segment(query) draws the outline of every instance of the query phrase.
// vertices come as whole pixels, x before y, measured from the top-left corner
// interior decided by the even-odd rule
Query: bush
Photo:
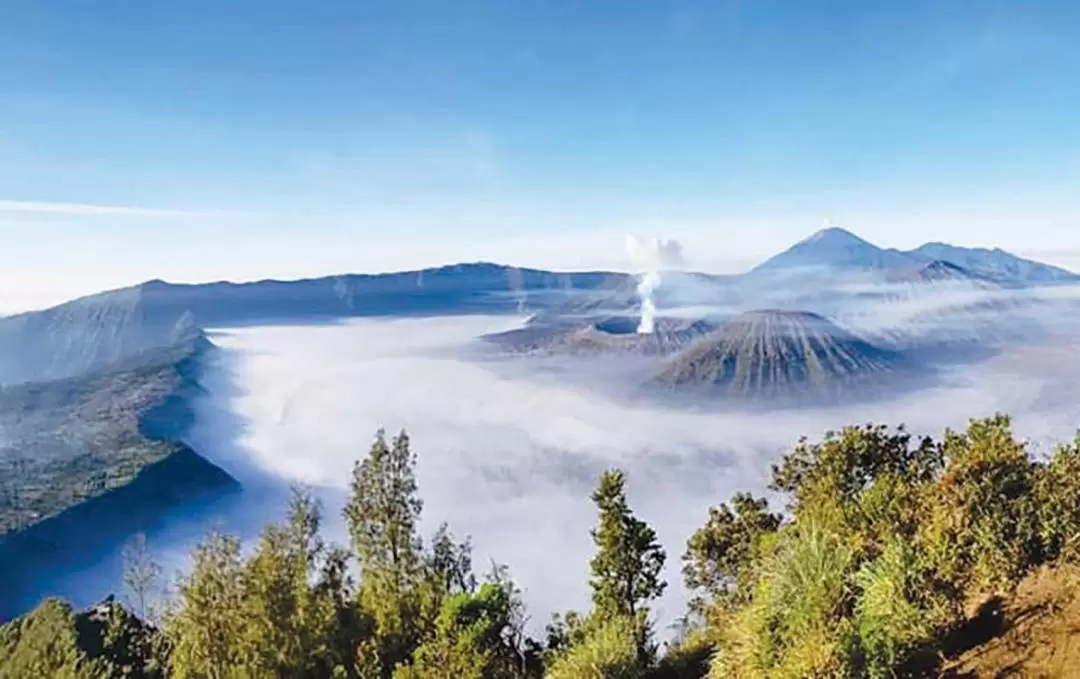
[[[851,550],[828,529],[816,523],[808,522],[784,530],[775,552],[767,557],[751,603],[730,617],[727,630],[718,630],[719,648],[711,667],[710,677],[825,677],[840,672],[845,665],[846,646],[844,621],[852,605],[849,582],[854,564]]]
[[[1039,531],[1047,561],[1062,558],[1075,562],[1080,556],[1080,437],[1070,445],[1059,446],[1041,469],[1036,484],[1036,496],[1038,504]]]
[[[952,584],[957,596],[969,599],[1008,589],[1029,569],[1042,562],[1042,544],[1034,489],[1037,477],[1037,467],[1031,460],[1024,445],[1013,438],[1009,418],[1000,415],[990,419],[972,422],[964,434],[948,431],[943,444],[946,466],[928,499],[928,521],[924,524],[920,537],[933,565],[943,580]]]
[[[856,663],[861,672],[875,679],[895,676],[895,669],[905,663],[933,639],[934,635],[953,620],[955,613],[930,576],[921,554],[909,543],[894,538],[876,559],[863,565],[855,576],[854,582],[859,591],[854,618],[854,630],[857,636],[859,657]]]
[[[608,619],[591,621],[582,640],[555,656],[546,675],[547,679],[642,679],[645,675],[645,668],[640,665],[638,657],[638,621],[623,615]]]

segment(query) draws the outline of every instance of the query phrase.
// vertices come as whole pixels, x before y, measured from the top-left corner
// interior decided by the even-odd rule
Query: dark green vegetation
[[[473,571],[469,542],[455,540],[445,525],[427,542],[417,531],[422,509],[414,474],[415,457],[404,433],[389,442],[380,434],[353,472],[351,496],[345,509],[351,548],[329,546],[320,537],[320,508],[307,493],[296,492],[287,521],[268,525],[254,551],[244,556],[235,537],[213,533],[195,551],[192,571],[181,579],[152,629],[122,611],[97,617],[120,621],[91,634],[62,603],[51,601],[0,631],[0,676],[15,676],[329,677],[458,678],[787,678],[936,676],[952,667],[980,677],[982,669],[966,650],[1029,623],[1003,600],[1047,591],[1047,573],[1069,573],[1080,551],[1080,443],[1060,447],[1045,459],[1035,459],[1012,434],[1008,418],[996,416],[934,440],[870,425],[828,434],[819,444],[803,441],[774,467],[772,488],[788,502],[783,514],[745,492],[708,511],[707,522],[690,538],[683,559],[683,578],[695,595],[678,638],[662,647],[656,641],[649,607],[666,589],[662,574],[666,556],[654,532],[627,504],[624,475],[615,469],[602,474],[592,498],[597,508],[589,610],[555,616],[542,642],[524,636],[525,612],[508,570],[496,565],[483,577]],[[135,557],[128,582],[136,595],[156,573]],[[1023,676],[1025,656],[1012,667]],[[1012,647],[1002,641],[997,656]]]

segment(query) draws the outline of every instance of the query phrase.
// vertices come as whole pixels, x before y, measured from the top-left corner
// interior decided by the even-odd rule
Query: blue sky
[[[627,231],[679,239],[699,269],[735,270],[814,231],[826,217],[884,245],[911,246],[932,239],[1009,248],[1063,263],[1080,250],[1080,6],[1070,2],[845,2],[567,0],[286,2],[282,0],[88,3],[71,0],[6,0],[0,14],[0,285],[81,289],[162,277],[179,280],[235,279],[405,268],[468,258],[553,267],[623,266],[622,238]]]

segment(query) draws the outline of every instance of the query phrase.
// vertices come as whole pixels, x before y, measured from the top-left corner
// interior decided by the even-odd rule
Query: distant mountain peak
[[[822,228],[815,232],[810,236],[802,241],[804,243],[818,243],[827,242],[831,244],[839,244],[846,243],[873,246],[868,242],[850,231],[840,227],[830,225]]]
[[[911,266],[913,262],[905,255],[894,250],[883,249],[840,227],[828,225],[800,241],[787,250],[763,262],[754,270],[769,271],[811,269],[874,270],[886,268]]]

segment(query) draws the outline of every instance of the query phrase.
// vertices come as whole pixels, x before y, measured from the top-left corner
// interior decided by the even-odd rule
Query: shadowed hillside
[[[134,531],[141,530],[168,511],[202,497],[212,497],[236,487],[236,481],[180,441],[193,419],[190,401],[200,390],[197,382],[200,356],[214,347],[202,336],[143,354],[86,376],[0,388],[0,578],[9,584],[0,593],[0,619],[18,609],[34,589],[32,583],[51,572],[72,565],[89,563]]]

